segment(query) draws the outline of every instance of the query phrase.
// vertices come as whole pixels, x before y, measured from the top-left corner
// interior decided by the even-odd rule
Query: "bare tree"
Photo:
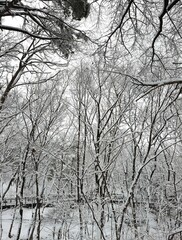
[[[180,145],[180,139],[177,137],[180,124],[179,115],[176,105],[176,91],[178,92],[177,86],[163,88],[159,88],[145,95],[141,99],[141,86],[133,85],[128,80],[126,72],[122,75],[112,68],[107,67],[105,68],[101,61],[91,65],[91,69],[87,68],[83,65],[77,74],[77,87],[72,89],[76,102],[76,112],[78,123],[76,128],[78,133],[79,153],[77,175],[77,186],[81,191],[81,196],[88,206],[97,227],[100,233],[100,239],[106,239],[104,228],[108,214],[112,216],[112,223],[115,229],[115,239],[125,238],[126,227],[128,228],[135,238],[141,237],[145,231],[150,235],[150,215],[152,211],[159,211],[160,206],[163,210],[166,185],[159,184],[159,189],[157,183],[161,177],[167,183],[168,173],[168,169],[170,173],[171,191],[177,192],[176,187],[176,174],[172,173],[176,164],[177,157],[174,153]],[[88,192],[87,175],[89,176],[89,183],[91,179],[96,183]],[[161,225],[166,215],[160,209],[161,214],[157,220]],[[171,213],[174,211],[166,201],[166,208],[170,208]],[[167,224],[165,220],[165,232],[169,231]],[[84,170],[82,175],[81,171],[81,167],[84,163]],[[163,166],[167,167],[167,172],[159,169],[163,169]],[[87,161],[82,163],[82,158]],[[177,212],[176,219],[180,216]],[[171,219],[175,219],[173,213]],[[142,217],[146,219],[146,221],[142,220]],[[108,206],[109,212],[106,211]]]
[[[121,65],[127,65],[129,61],[134,67],[129,74],[130,80],[134,80],[134,82],[153,87],[169,84],[181,84],[181,31],[181,1],[177,0],[171,1],[155,1],[151,2],[130,0],[132,1],[102,1],[98,3],[100,9],[99,14],[101,14],[100,19],[105,16],[104,14],[109,5],[112,10],[107,12],[108,18],[108,24],[103,32],[101,38],[102,51],[105,57],[105,61],[112,65],[113,58],[117,60],[118,71],[123,74]],[[149,78],[153,80],[148,81]]]

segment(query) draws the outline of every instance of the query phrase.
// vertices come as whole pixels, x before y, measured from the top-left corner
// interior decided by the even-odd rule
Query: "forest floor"
[[[53,208],[52,207],[48,208],[41,208],[41,216],[40,239],[43,240],[80,240],[80,233],[78,213],[77,209],[73,209],[69,216],[57,218],[59,213]],[[20,219],[18,210],[15,215],[14,220],[11,232],[10,230],[13,218],[14,209],[3,209],[1,216],[1,226],[2,224],[1,240],[16,240],[17,233],[19,227]],[[154,220],[155,218],[154,214],[150,214],[150,218],[148,224],[148,233],[144,227],[139,227],[139,233],[140,237],[137,239],[146,240],[165,240],[167,235],[163,232],[166,231]],[[33,220],[34,209],[23,208],[23,221],[21,233],[20,240],[27,240],[30,230],[33,225]],[[89,218],[91,219],[91,215],[87,217],[88,220],[84,224],[84,240],[96,240],[100,239],[100,233],[95,223],[90,221]],[[108,218],[105,223],[104,233],[106,240],[115,240],[114,228],[114,224]],[[133,230],[129,224],[126,221],[124,225],[124,230],[122,234],[122,240],[134,240]],[[35,229],[34,239],[36,239],[36,227]]]

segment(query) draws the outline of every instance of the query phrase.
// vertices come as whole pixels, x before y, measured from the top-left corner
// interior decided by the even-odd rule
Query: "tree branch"
[[[58,39],[62,39],[59,37],[48,37],[41,35],[34,34],[29,32],[29,31],[19,28],[11,26],[3,25],[2,26],[1,24],[0,29],[5,30],[13,31],[15,32],[19,32],[30,36],[31,37],[43,40],[47,40]]]
[[[166,14],[181,0],[175,0],[170,4],[169,5],[169,0],[163,0],[163,8],[161,14],[159,16],[159,27],[158,31],[155,36],[152,42],[152,48],[153,52],[152,61],[153,63],[153,60],[155,52],[155,43],[157,39],[160,35],[163,29],[163,19]]]

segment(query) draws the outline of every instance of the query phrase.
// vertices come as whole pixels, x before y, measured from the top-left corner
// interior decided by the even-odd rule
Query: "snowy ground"
[[[57,219],[56,214],[53,208],[43,208],[45,209],[41,209],[42,213],[41,230],[40,234],[42,240],[45,240],[58,239],[58,232],[60,232],[61,240],[78,240],[79,238],[79,226],[77,217],[75,212],[72,212],[72,216],[65,219],[55,220]],[[2,230],[2,240],[9,240],[7,239],[15,240],[16,238],[19,224],[19,220],[20,220],[18,212],[17,212],[11,233],[11,237],[12,238],[8,237],[13,217],[14,211],[13,209],[9,209],[7,210],[3,210],[1,218],[3,232]],[[28,238],[28,234],[30,227],[32,223],[32,215],[35,211],[32,209],[23,208],[23,225],[21,233],[21,240],[27,240]]]
[[[54,208],[41,208],[41,218],[42,216],[40,235],[42,240],[55,240],[59,239],[64,240],[80,240],[79,231],[80,231],[79,226],[78,214],[77,210],[72,210],[71,214],[63,219],[61,215],[59,219],[57,215],[61,213],[56,212]],[[11,233],[11,238],[7,236],[10,235],[9,234],[14,212],[14,209],[3,210],[1,216],[2,230],[2,240],[16,240],[17,232],[19,224],[19,215],[17,210]],[[154,220],[155,216],[150,213],[148,225],[149,224],[148,232],[146,226],[144,227],[141,226],[139,229],[139,239],[144,240],[162,240],[166,239],[165,228],[163,228]],[[32,209],[23,208],[23,225],[21,233],[21,240],[28,240],[28,233],[32,223],[32,215],[35,211]],[[94,222],[90,222],[91,216],[88,216],[88,220],[84,226],[84,233],[85,235],[84,240],[100,240],[100,233]],[[114,225],[109,218],[106,221],[104,230],[106,239],[109,240],[115,240]],[[132,240],[134,239],[132,231],[130,224],[126,221],[124,226],[124,230],[122,234],[122,240]],[[58,238],[58,231],[60,235],[60,238]]]
[[[16,239],[17,232],[19,223],[19,218],[18,214],[16,215],[12,230],[12,238],[10,238],[8,237],[13,217],[13,209],[7,209],[9,210],[4,210],[2,214],[2,227],[3,231],[2,234],[2,238],[3,240],[10,239]],[[28,231],[31,224],[31,222],[33,211],[32,209],[25,209],[24,207],[23,218],[23,225],[21,235],[21,240],[27,239],[28,235]],[[52,231],[53,221],[49,220],[50,221],[46,221],[46,218],[45,218],[41,228],[41,238],[44,239],[52,239]]]

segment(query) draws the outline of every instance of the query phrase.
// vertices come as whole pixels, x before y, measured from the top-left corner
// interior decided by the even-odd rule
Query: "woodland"
[[[177,0],[41,0],[0,0],[0,240],[155,240],[182,240],[182,67],[182,1]]]

